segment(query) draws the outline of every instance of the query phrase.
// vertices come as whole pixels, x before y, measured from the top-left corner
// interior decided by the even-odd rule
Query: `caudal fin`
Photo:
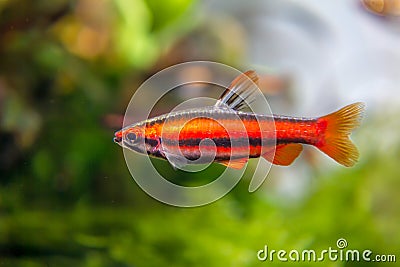
[[[357,161],[359,157],[359,153],[356,147],[352,142],[349,137],[353,129],[357,128],[360,124],[364,109],[364,103],[359,102],[357,103],[351,104],[335,112],[318,119],[318,124],[324,126],[325,130],[321,140],[316,146],[322,151],[339,163],[347,167],[353,166]]]

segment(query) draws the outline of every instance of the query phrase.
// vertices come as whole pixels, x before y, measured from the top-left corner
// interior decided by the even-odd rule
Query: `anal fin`
[[[284,145],[278,145],[275,150],[276,151],[272,150],[262,155],[266,160],[276,165],[287,166],[291,164],[298,157],[304,147],[300,144],[286,144]]]
[[[244,167],[248,160],[249,159],[246,158],[242,159],[238,159],[223,161],[217,161],[217,163],[221,164],[227,167],[235,169],[242,169]]]

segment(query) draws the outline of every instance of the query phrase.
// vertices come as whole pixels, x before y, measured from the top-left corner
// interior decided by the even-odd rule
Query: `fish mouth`
[[[117,136],[113,138],[113,141],[116,143],[120,144],[122,141],[122,137],[117,137]]]
[[[113,140],[115,143],[121,144],[122,142],[122,131],[118,131],[116,132],[115,132]]]

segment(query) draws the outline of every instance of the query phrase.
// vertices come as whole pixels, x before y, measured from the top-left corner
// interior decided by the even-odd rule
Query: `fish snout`
[[[120,144],[122,141],[122,135],[121,131],[117,131],[119,132],[116,132],[114,137],[113,140],[114,142]]]

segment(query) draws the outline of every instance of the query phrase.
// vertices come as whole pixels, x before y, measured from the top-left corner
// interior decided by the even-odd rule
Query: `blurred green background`
[[[0,266],[263,266],[284,266],[290,263],[258,261],[256,253],[266,245],[273,249],[314,249],[318,251],[336,246],[338,238],[346,238],[351,249],[370,249],[376,254],[395,254],[400,261],[400,218],[399,171],[400,147],[398,109],[380,109],[374,106],[369,110],[362,126],[353,136],[362,153],[359,164],[349,169],[337,165],[314,150],[307,150],[295,164],[287,168],[274,167],[261,189],[254,193],[248,193],[249,180],[245,177],[232,192],[217,202],[198,208],[176,208],[158,202],[145,194],[132,179],[125,164],[121,148],[112,142],[113,133],[122,125],[122,116],[130,98],[143,81],[163,68],[189,60],[210,60],[229,64],[244,71],[243,66],[252,64],[246,57],[248,42],[240,18],[222,13],[215,17],[210,16],[196,0],[116,0],[38,1],[0,0]],[[303,100],[295,97],[296,84],[289,85],[279,77],[266,78],[266,87],[277,87],[266,91],[274,105],[284,103],[288,106]],[[364,266],[364,263],[324,261],[320,266]],[[290,191],[280,184],[283,179],[289,185]],[[310,263],[295,262],[296,266],[309,266]],[[221,166],[213,166],[213,171],[220,172]],[[384,264],[368,263],[372,267]],[[161,168],[165,162],[156,162]]]

